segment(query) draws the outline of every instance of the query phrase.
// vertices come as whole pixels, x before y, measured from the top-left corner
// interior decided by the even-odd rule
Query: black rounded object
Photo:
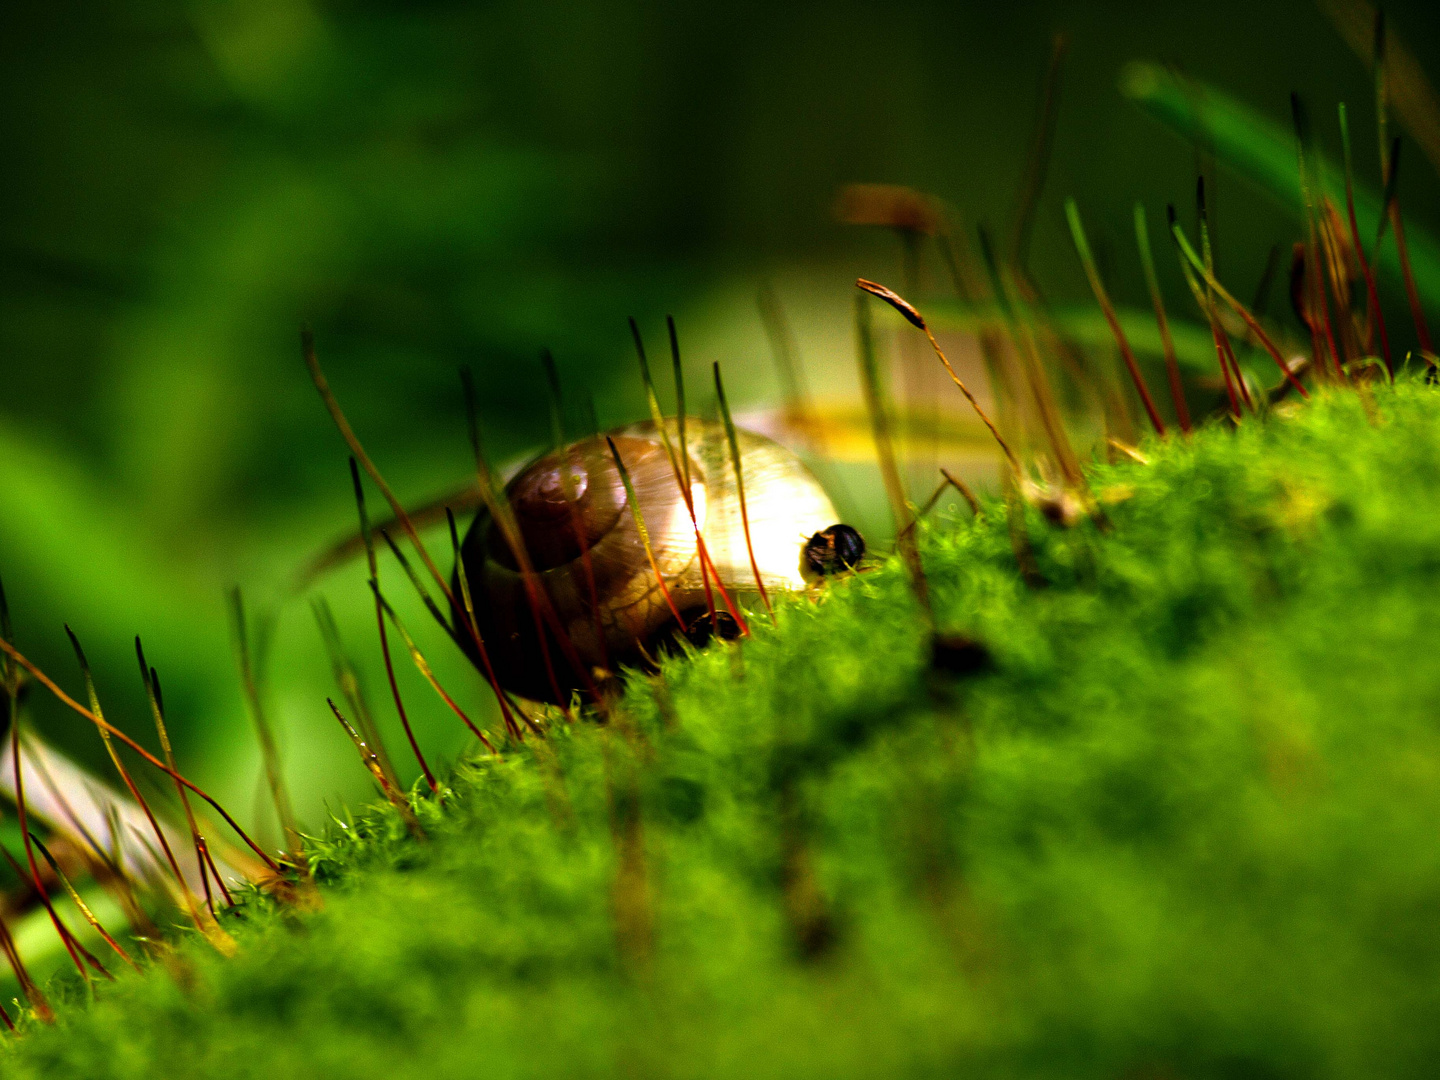
[[[835,524],[813,535],[805,544],[804,555],[806,567],[816,575],[825,576],[854,568],[865,554],[866,546],[863,538],[856,528],[843,524]]]

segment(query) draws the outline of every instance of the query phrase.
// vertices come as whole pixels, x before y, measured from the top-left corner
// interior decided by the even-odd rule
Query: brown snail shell
[[[650,562],[605,435],[579,441],[535,459],[508,482],[505,492],[536,574],[592,683],[626,665],[641,667],[677,626]],[[797,456],[766,437],[737,431],[750,536],[761,579],[770,594],[805,588],[809,576],[804,555],[807,540],[836,521],[836,510],[818,481]],[[460,550],[478,627],[502,686],[537,701],[555,698],[519,565],[501,529],[482,510],[466,534]],[[656,565],[685,624],[708,621],[708,608],[693,524],[656,425],[647,421],[609,433],[630,476]],[[759,593],[747,549],[728,441],[720,423],[686,418],[687,453],[695,517],[716,574],[732,597],[748,598]],[[584,684],[547,628],[546,633],[555,679],[565,695]],[[678,423],[665,422],[671,447],[680,455]],[[474,661],[473,644],[463,632],[457,636]],[[724,611],[718,590],[713,603]],[[454,613],[460,626],[467,615]]]

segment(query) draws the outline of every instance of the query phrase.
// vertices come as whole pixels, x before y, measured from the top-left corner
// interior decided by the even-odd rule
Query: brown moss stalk
[[[79,704],[42,671],[7,641],[0,639],[0,649],[18,663],[63,704],[95,725],[98,729],[123,743],[154,767],[179,781],[214,809],[243,842],[278,876],[281,872],[278,864],[259,845],[255,843],[221,804],[197,785],[156,757],[120,729],[110,724],[99,715]]]
[[[1149,419],[1156,434],[1164,437],[1165,427],[1139,369],[1135,356],[1116,314],[1090,248],[1076,202],[1073,198],[1067,198],[1065,205],[1067,219],[1074,244],[1093,293],[1115,338],[1123,360]]]
[[[263,706],[253,660],[248,626],[242,593],[238,586],[230,591],[229,596],[232,624],[244,696],[259,739],[267,784],[293,867],[302,880],[308,879],[308,864],[303,852],[303,841],[295,818],[276,743]]]
[[[1155,267],[1148,231],[1148,224],[1143,204],[1136,202],[1134,209],[1134,220],[1137,245],[1161,340],[1173,405],[1178,423],[1183,433],[1189,434],[1193,427],[1179,367],[1178,359]]]
[[[375,606],[378,635],[388,683],[401,725],[409,745],[432,792],[438,795],[439,785],[427,762],[415,736],[398,686],[389,644],[384,613],[378,597],[378,588]],[[361,534],[365,549],[369,579],[378,585],[378,563],[365,504],[364,492],[357,462],[353,456],[348,460],[356,502]]]
[[[317,391],[353,455],[382,493],[413,546],[453,610],[459,610],[455,596],[426,549],[411,518],[364,449],[330,388],[316,356],[312,334],[306,329],[302,334],[302,355]],[[520,731],[498,680],[489,653],[473,620],[468,627],[485,675],[501,711],[507,730],[516,738],[520,738]]]
[[[715,362],[712,366],[719,410],[725,427],[736,483],[737,493],[748,557],[754,578],[762,600],[773,621],[775,617],[758,565],[754,551],[744,490],[743,468],[736,429],[724,390],[719,363]]]

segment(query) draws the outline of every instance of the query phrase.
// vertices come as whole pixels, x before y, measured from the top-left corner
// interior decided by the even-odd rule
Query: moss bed
[[[1152,461],[1092,468],[1108,524],[1060,529],[1031,510],[1028,527],[1042,585],[1021,579],[1003,506],[926,527],[921,544],[939,627],[983,643],[991,665],[963,677],[936,673],[905,573],[894,559],[780,610],[776,629],[757,617],[751,640],[668,662],[661,680],[633,679],[617,722],[561,728],[546,743],[460,766],[445,811],[417,802],[429,841],[416,842],[387,807],[335,823],[309,848],[324,906],[301,915],[254,894],[225,918],[241,949],[225,960],[196,940],[180,944],[180,962],[121,977],[86,1005],[74,989],[55,1027],[31,1024],[0,1053],[4,1077],[453,1077],[626,1076],[1359,1077],[1431,1075],[1440,1056],[1440,402],[1440,393],[1415,379],[1393,387],[1323,395],[1287,414],[1142,448]]]

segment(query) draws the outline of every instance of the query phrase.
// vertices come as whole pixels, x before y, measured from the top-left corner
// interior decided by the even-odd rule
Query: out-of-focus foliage
[[[455,368],[476,368],[490,449],[500,459],[545,439],[545,404],[534,360],[541,346],[554,348],[578,423],[589,387],[607,424],[639,414],[623,317],[636,313],[655,336],[662,313],[676,311],[694,368],[721,358],[741,408],[775,395],[752,297],[762,277],[779,279],[816,381],[849,377],[848,285],[855,275],[896,278],[900,252],[882,231],[841,230],[828,211],[836,185],[857,180],[906,183],[948,199],[963,218],[1008,230],[1052,30],[1071,36],[1053,163],[1037,220],[1031,266],[1053,298],[1089,302],[1058,209],[1065,193],[1080,199],[1117,299],[1144,308],[1145,295],[1128,240],[1131,202],[1189,204],[1196,156],[1116,92],[1123,63],[1140,57],[1174,62],[1284,125],[1289,89],[1301,89],[1322,118],[1337,97],[1351,102],[1357,148],[1373,144],[1368,74],[1318,11],[1303,3],[1172,6],[1049,3],[1023,7],[941,4],[646,5],[585,3],[61,2],[8,4],[0,19],[1,136],[7,151],[0,196],[0,554],[23,647],[62,678],[74,670],[59,624],[69,620],[91,651],[107,708],[133,731],[146,729],[129,639],[140,632],[165,681],[181,762],[248,817],[259,774],[224,629],[222,588],[241,581],[260,610],[278,603],[291,570],[351,522],[343,451],[298,367],[296,328],[311,324],[335,386],[370,448],[407,499],[446,490],[467,472]],[[282,606],[270,682],[298,801],[312,819],[327,796],[365,789],[322,705],[330,676],[305,604]],[[1262,194],[1223,178],[1214,199],[1220,273],[1247,296],[1273,243],[1294,237],[1294,216]],[[381,690],[363,578],[343,571],[323,584],[374,692]],[[400,672],[422,736],[439,756],[461,747],[459,728],[411,671]],[[92,734],[42,700],[35,719],[63,747],[99,768],[104,760]],[[1392,9],[1392,24],[1432,72],[1435,11],[1419,3]],[[1418,158],[1408,163],[1404,205],[1418,223],[1440,221],[1440,202]],[[441,676],[484,710],[477,680],[437,637],[428,643]],[[921,298],[944,295],[939,266],[925,263]],[[1174,266],[1161,260],[1172,301],[1185,301]]]
[[[637,679],[613,723],[560,725],[548,742],[461,767],[447,810],[419,801],[431,840],[416,843],[389,809],[337,820],[309,849],[327,898],[323,913],[279,913],[258,896],[228,916],[242,949],[228,961],[192,941],[178,966],[100,988],[94,1005],[16,1042],[4,1069],[16,1077],[283,1076],[315,1073],[352,1077],[553,1076],[1426,1077],[1434,1070],[1440,970],[1434,915],[1440,872],[1433,825],[1440,810],[1440,657],[1429,644],[1440,608],[1440,435],[1436,388],[1406,378],[1394,389],[1329,393],[1290,414],[1143,446],[1152,462],[1092,470],[1109,522],[1061,529],[1032,509],[1027,524],[1042,588],[1021,581],[1003,501],[987,499],[980,518],[927,526],[922,543],[939,628],[983,642],[994,667],[958,680],[931,670],[923,622],[898,558],[834,585],[824,599],[785,602],[776,629],[758,618],[753,639],[667,664],[664,685]]]

